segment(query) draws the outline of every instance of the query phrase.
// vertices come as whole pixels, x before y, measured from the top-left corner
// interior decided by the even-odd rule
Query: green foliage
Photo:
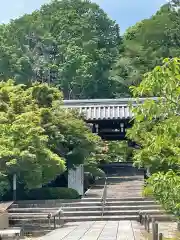
[[[25,15],[7,25],[0,25],[1,29],[0,45],[2,49],[0,57],[0,70],[2,79],[15,78],[18,83],[24,83],[25,80],[30,83],[36,80],[53,84],[61,88],[66,99],[77,98],[83,98],[112,97],[112,83],[108,77],[110,68],[118,51],[118,45],[120,40],[119,31],[115,22],[109,19],[106,13],[96,4],[89,1],[73,0],[64,0],[60,1],[54,0],[49,4],[42,6],[40,10],[35,12],[30,15]]]
[[[148,185],[144,187],[142,195],[145,197],[152,197],[153,195],[153,190],[151,185]]]
[[[128,142],[126,141],[112,141],[107,143],[108,150],[107,151],[107,158],[108,162],[122,162],[131,161],[132,152],[133,150],[132,148],[128,146]]]
[[[26,198],[28,200],[35,200],[58,199],[78,199],[79,197],[79,195],[77,191],[73,189],[69,188],[52,188],[44,187],[46,188],[33,189],[27,192],[26,195],[27,195]]]
[[[131,96],[131,91],[127,90],[129,86],[133,85],[137,86],[141,81],[145,73],[152,70],[156,66],[162,63],[162,59],[169,57],[180,57],[180,50],[178,46],[180,45],[180,4],[178,0],[176,5],[168,3],[161,7],[161,9],[154,15],[150,18],[137,23],[126,31],[123,37],[123,45],[114,65],[111,72],[111,76],[112,80],[116,83],[116,89],[115,96],[120,97],[124,97]]]
[[[41,114],[42,108],[38,108],[37,99],[32,97],[33,88],[26,89],[24,85],[19,85],[15,86],[12,81],[8,81],[7,83],[3,82],[0,83],[0,96],[1,102],[0,123],[0,155],[1,167],[0,171],[2,176],[17,173],[19,177],[25,181],[28,187],[36,186],[40,183],[46,182],[51,179],[54,175],[65,170],[64,160],[59,156],[50,150],[48,146],[48,137],[44,132],[43,126],[41,124]],[[48,88],[52,91],[53,91],[53,88]]]
[[[90,186],[95,183],[95,178],[91,172],[84,172],[84,191],[87,191]]]
[[[152,192],[156,197],[157,200],[161,202],[164,208],[172,213],[180,219],[180,175],[179,175],[171,170],[170,170],[166,173],[165,174],[160,172],[155,174],[148,180],[148,184],[151,186]]]
[[[120,162],[131,161],[132,154],[133,150],[130,146],[129,148],[127,141],[114,141],[110,142],[102,141],[98,141],[96,147],[96,151],[92,153],[88,159],[88,166],[89,164],[90,166],[92,161],[93,167],[96,162],[96,167],[99,162]]]
[[[86,164],[84,167],[84,171],[87,172],[91,173],[94,177],[98,177],[103,178],[105,177],[105,175],[104,171],[100,169],[95,166],[88,165],[86,166]]]
[[[173,60],[165,59],[162,66],[157,66],[153,71],[146,74],[143,80],[138,87],[132,87],[131,89],[134,97],[137,98],[137,104],[138,102],[138,97],[145,96],[157,96],[156,100],[151,98],[133,109],[134,115],[134,125],[128,132],[128,137],[132,139],[142,147],[140,149],[135,151],[134,160],[138,166],[144,166],[150,169],[151,173],[155,173],[150,178],[149,183],[155,196],[163,205],[167,209],[177,215],[179,210],[180,199],[178,198],[180,191],[179,187],[180,151],[180,139],[179,135],[180,129],[180,118],[179,114],[180,104],[180,59],[174,58]]]
[[[129,28],[125,33],[123,37],[119,37],[119,27],[115,22],[108,18],[107,14],[96,4],[89,1],[73,0],[64,0],[60,1],[54,0],[49,4],[43,5],[40,10],[24,16],[13,21],[9,24],[0,25],[0,46],[1,50],[0,55],[0,79],[5,80],[12,78],[18,83],[30,84],[36,81],[55,85],[63,91],[65,99],[97,98],[126,97],[132,96],[128,86],[140,84],[143,74],[151,70],[165,58],[170,56],[175,57],[179,56],[180,52],[179,48],[180,42],[179,31],[180,13],[179,2],[164,5],[157,13],[150,18],[142,21]]]
[[[14,85],[13,81],[0,82],[0,98],[1,102],[0,109],[0,162],[1,160],[0,173],[1,182],[0,186],[1,194],[5,193],[9,189],[10,185],[7,176],[17,173],[18,182],[23,182],[26,188],[30,189],[46,183],[53,179],[58,175],[65,171],[67,161],[69,168],[88,161],[96,150],[98,144],[102,140],[97,136],[92,134],[86,125],[84,121],[80,119],[78,115],[73,112],[65,110],[62,105],[62,93],[56,88],[50,87],[46,84],[35,84],[30,87],[23,85]],[[90,159],[92,164],[95,159]]]

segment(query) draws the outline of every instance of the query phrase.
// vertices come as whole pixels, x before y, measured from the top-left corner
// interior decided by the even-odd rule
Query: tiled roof
[[[99,120],[118,119],[131,119],[133,115],[129,107],[130,102],[131,103],[135,106],[137,104],[135,99],[128,98],[124,98],[126,99],[103,99],[83,100],[64,100],[64,107],[67,108],[75,109],[79,109],[79,112],[84,115],[86,120]],[[143,99],[140,99],[140,102],[144,102],[145,98],[141,98]]]

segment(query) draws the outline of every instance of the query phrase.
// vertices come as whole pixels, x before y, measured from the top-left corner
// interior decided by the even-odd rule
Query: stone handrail
[[[107,194],[107,178],[106,176],[103,190],[102,199],[101,197],[102,207],[102,217],[103,217],[106,200]]]
[[[53,221],[54,229],[56,229],[56,218],[58,215],[59,221],[59,226],[60,224],[61,216],[63,213],[62,208],[60,208],[55,212],[49,213],[47,217],[49,220],[49,225],[51,225],[51,219],[53,219]]]

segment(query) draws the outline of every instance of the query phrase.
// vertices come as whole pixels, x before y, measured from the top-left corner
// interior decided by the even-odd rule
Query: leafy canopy
[[[168,189],[178,188],[180,172],[179,173],[180,165],[180,139],[179,135],[180,129],[180,118],[179,114],[180,106],[180,59],[175,58],[173,59],[165,59],[162,66],[158,66],[151,72],[146,74],[143,80],[138,87],[131,87],[133,96],[137,98],[144,96],[150,97],[157,96],[156,100],[152,99],[152,98],[145,101],[145,102],[134,109],[134,118],[135,122],[132,128],[128,132],[128,136],[139,144],[141,148],[135,151],[134,159],[136,164],[140,166],[150,167],[151,173],[154,173],[148,182],[152,187],[155,195],[160,202],[169,210],[176,214],[180,210],[179,205],[179,198],[172,194],[170,194]],[[167,204],[171,202],[171,205]]]
[[[78,115],[70,111],[64,109],[62,105],[62,93],[56,88],[50,87],[46,84],[35,84],[30,87],[23,85],[16,85],[10,80],[6,82],[0,82],[0,170],[1,181],[0,188],[1,193],[10,187],[7,176],[17,173],[18,181],[24,183],[27,188],[36,187],[53,179],[60,174],[66,169],[66,161],[72,167],[78,164],[84,163],[96,150],[99,141],[101,142],[100,138],[92,134],[88,128]]]
[[[180,43],[180,28],[179,24],[180,20],[180,5],[179,1],[170,1],[159,9],[151,18],[143,20],[128,29],[122,37],[120,36],[119,27],[116,22],[109,19],[106,13],[96,4],[90,1],[74,0],[54,0],[49,4],[43,5],[41,9],[30,14],[10,22],[10,24],[0,25],[0,46],[1,50],[0,55],[0,80],[15,79],[16,82],[30,85],[33,82],[44,82],[56,86],[62,90],[66,99],[127,97],[131,96],[131,91],[129,91],[129,86],[133,85],[137,86],[141,81],[144,73],[150,71],[157,65],[161,64],[162,60],[167,57],[176,57],[180,55],[179,47]]]
[[[143,78],[143,74],[147,72],[152,71],[154,67],[161,64],[163,59],[169,57],[180,57],[180,24],[179,26],[180,18],[180,1],[169,1],[169,3],[165,4],[151,18],[143,20],[130,27],[123,36],[122,43],[119,47],[120,51],[112,68],[111,73],[111,77],[112,81],[116,84],[115,96],[120,97],[124,97],[131,96],[131,91],[129,91],[128,87],[133,85],[137,86]]]
[[[43,5],[40,10],[24,16],[14,21],[7,25],[0,25],[1,34],[0,39],[0,45],[2,48],[0,55],[0,77],[4,80],[11,78],[15,79],[17,83],[22,83],[26,80],[28,84],[35,81],[44,82],[58,86],[63,91],[65,99],[80,98],[95,98],[112,97],[112,83],[109,78],[109,70],[118,52],[118,46],[120,39],[119,34],[119,30],[115,22],[108,18],[107,14],[96,4],[89,1],[73,0],[64,0],[60,1],[54,0],[49,4]]]

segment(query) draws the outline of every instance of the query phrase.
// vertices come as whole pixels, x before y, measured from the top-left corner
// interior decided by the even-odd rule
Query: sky
[[[122,33],[130,26],[134,25],[137,22],[143,19],[148,18],[154,14],[167,0],[92,0],[100,5],[109,16],[111,18],[116,21],[119,25]],[[0,23],[7,23],[11,19],[17,18],[17,17],[21,16],[26,13],[30,13],[35,10],[40,8],[41,5],[50,1],[51,0],[0,0]]]

